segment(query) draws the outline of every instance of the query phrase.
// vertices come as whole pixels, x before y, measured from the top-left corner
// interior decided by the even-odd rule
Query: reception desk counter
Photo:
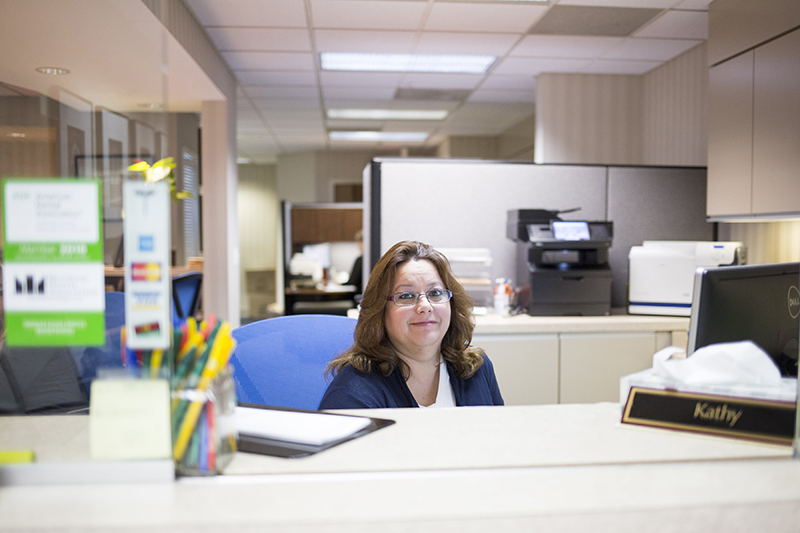
[[[683,317],[633,315],[623,314],[621,310],[619,314],[613,314],[609,316],[532,316],[525,314],[505,317],[495,314],[476,316],[476,327],[474,333],[478,335],[519,334],[576,333],[621,333],[644,332],[686,332],[689,327],[689,318]]]
[[[37,531],[294,531],[528,531],[534,529],[565,531],[771,531],[796,531],[800,518],[800,462],[791,460],[791,449],[675,432],[619,426],[619,406],[615,404],[355,411],[351,413],[396,420],[396,424],[304,459],[285,459],[238,453],[224,475],[211,478],[182,478],[175,482],[0,487],[0,530]],[[24,446],[38,450],[39,462],[87,460],[88,417],[0,418],[0,449]]]

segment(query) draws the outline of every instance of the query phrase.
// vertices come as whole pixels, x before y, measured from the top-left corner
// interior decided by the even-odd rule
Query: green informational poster
[[[4,238],[3,253],[3,299],[6,323],[6,341],[9,346],[43,346],[102,345],[105,341],[104,312],[105,303],[100,180],[56,178],[52,179],[4,179],[2,185],[3,225]]]

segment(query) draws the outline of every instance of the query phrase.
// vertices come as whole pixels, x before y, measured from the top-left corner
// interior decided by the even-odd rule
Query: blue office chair
[[[173,324],[177,324],[196,314],[199,305],[203,274],[200,272],[188,272],[172,278],[172,289],[173,303],[172,308]]]
[[[81,378],[88,391],[91,381],[96,378],[99,370],[113,368],[122,368],[121,350],[120,346],[122,330],[125,325],[125,292],[105,292],[105,346],[73,347],[72,351],[80,370]]]
[[[316,410],[328,384],[325,374],[325,368],[331,360],[352,345],[356,319],[332,315],[293,315],[266,319],[236,328],[232,334],[238,343],[231,357],[238,400],[242,402],[274,406]]]

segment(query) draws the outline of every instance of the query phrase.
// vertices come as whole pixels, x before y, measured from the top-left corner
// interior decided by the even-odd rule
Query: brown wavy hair
[[[385,323],[385,305],[395,305],[387,300],[393,287],[398,267],[410,261],[428,261],[433,264],[445,286],[453,295],[449,303],[451,307],[451,316],[449,328],[443,338],[440,349],[444,360],[451,365],[457,376],[463,379],[471,377],[483,363],[484,350],[469,346],[475,324],[471,310],[474,304],[470,296],[452,273],[449,262],[445,256],[428,245],[417,241],[401,241],[388,250],[375,266],[370,276],[361,301],[361,309],[354,335],[354,344],[346,351],[332,361],[327,368],[328,373],[334,375],[349,364],[363,373],[378,371],[387,377],[399,366],[405,378],[410,376],[410,368],[398,355],[388,336]]]

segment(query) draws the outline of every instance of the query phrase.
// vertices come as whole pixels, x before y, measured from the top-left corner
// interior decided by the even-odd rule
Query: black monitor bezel
[[[775,263],[755,265],[738,265],[714,267],[698,267],[695,273],[687,349],[687,356],[693,354],[697,349],[698,328],[700,323],[704,287],[708,280],[719,281],[738,279],[750,279],[760,277],[771,277],[788,274],[797,276],[796,288],[800,287],[800,263],[796,262],[789,263]],[[798,328],[800,331],[800,317],[798,317]],[[776,365],[780,366],[777,360]]]

